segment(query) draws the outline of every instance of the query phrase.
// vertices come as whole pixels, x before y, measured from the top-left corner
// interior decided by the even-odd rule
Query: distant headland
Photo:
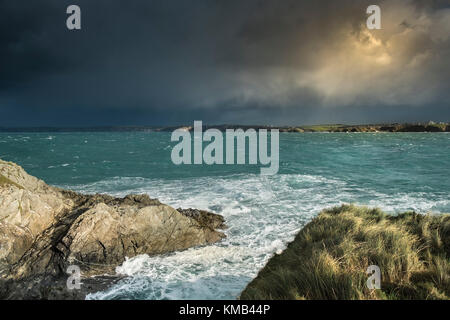
[[[289,126],[255,125],[224,124],[216,125],[204,125],[204,129],[215,128],[224,131],[227,129],[238,129],[240,128],[245,130],[250,128],[257,129],[279,129],[280,132],[298,133],[311,132],[341,132],[345,133],[358,132],[450,132],[450,122],[441,122],[437,123],[431,121],[426,123],[395,123],[373,124],[362,124],[358,125],[340,124],[309,125]],[[171,132],[177,129],[183,128],[188,131],[194,130],[191,125],[179,126],[105,126],[83,127],[0,127],[0,132],[136,132]]]

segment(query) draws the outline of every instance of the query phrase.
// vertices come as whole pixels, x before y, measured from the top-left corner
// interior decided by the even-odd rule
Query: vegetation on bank
[[[282,254],[273,257],[241,294],[241,300],[254,299],[450,299],[450,215],[422,215],[412,212],[403,213],[397,216],[387,215],[380,210],[350,205],[342,206],[322,211],[314,220],[305,226]],[[381,289],[368,290],[366,283],[368,276],[366,272],[369,265],[378,265],[381,270]]]

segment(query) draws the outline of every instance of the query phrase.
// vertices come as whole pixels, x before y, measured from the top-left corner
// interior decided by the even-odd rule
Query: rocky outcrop
[[[83,298],[87,292],[98,290],[119,277],[113,270],[127,258],[142,254],[156,255],[217,242],[225,236],[217,230],[225,228],[223,217],[209,212],[193,209],[177,210],[145,195],[131,195],[120,199],[105,195],[84,195],[49,186],[42,181],[29,175],[18,165],[0,160],[0,298],[57,298]],[[86,286],[81,290],[67,290],[66,281],[68,277],[66,271],[69,265],[77,265],[81,270]],[[110,276],[92,277],[109,273]]]
[[[208,126],[204,126],[204,130],[211,128],[214,128],[223,131],[230,129],[236,130],[237,129],[241,129],[246,130],[251,128],[259,130],[263,129],[267,130],[276,129],[283,133],[323,132],[344,133],[356,133],[360,132],[363,133],[386,132],[442,132],[449,131],[449,123],[435,123],[431,121],[427,123],[408,123],[378,124],[356,125],[345,125],[341,124],[329,125],[316,125],[295,127],[289,126],[280,127],[276,126],[264,126],[258,125],[254,126],[242,125],[228,125]],[[172,131],[178,128],[165,128],[158,131]],[[190,131],[194,129],[191,127],[181,127],[180,129]]]

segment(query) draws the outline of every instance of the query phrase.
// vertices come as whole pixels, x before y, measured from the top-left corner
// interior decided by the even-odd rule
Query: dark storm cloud
[[[365,10],[372,1],[359,0],[283,1],[248,0],[242,1],[113,1],[99,0],[79,1],[51,0],[27,2],[8,0],[0,0],[0,125],[41,125],[151,124],[188,122],[196,118],[211,122],[272,123],[288,123],[362,121],[378,119],[387,121],[410,117],[449,120],[449,16],[448,1],[380,1],[383,17],[383,30],[372,34],[365,29]],[[82,31],[70,31],[65,28],[66,9],[69,4],[78,4],[82,11]]]

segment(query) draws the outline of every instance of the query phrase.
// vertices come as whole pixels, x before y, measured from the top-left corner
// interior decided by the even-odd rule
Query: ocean
[[[105,193],[117,196],[124,196],[131,193],[144,193],[174,207],[205,209],[223,215],[229,228],[225,232],[228,238],[217,244],[155,257],[143,255],[128,259],[116,271],[129,276],[106,291],[89,295],[87,299],[235,299],[244,288],[257,274],[271,256],[284,249],[298,231],[324,208],[350,203],[378,207],[392,214],[412,210],[425,214],[431,212],[439,213],[450,212],[450,133],[280,133],[280,168],[277,175],[262,176],[257,165],[174,165],[171,160],[171,150],[176,143],[170,141],[170,133],[158,132],[97,132],[41,133],[0,133],[0,158],[20,164],[27,172],[44,180],[49,184],[85,193]]]

